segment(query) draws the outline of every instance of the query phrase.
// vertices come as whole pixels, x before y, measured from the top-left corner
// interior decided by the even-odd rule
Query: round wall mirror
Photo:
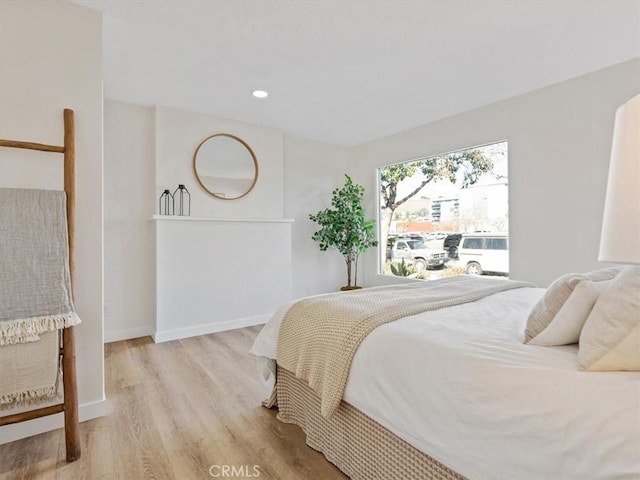
[[[221,133],[210,136],[204,139],[197,148],[194,155],[193,164],[195,176],[200,184],[207,192],[215,197],[226,200],[238,199],[248,194],[256,184],[258,176],[258,163],[254,153],[247,143],[234,135]]]

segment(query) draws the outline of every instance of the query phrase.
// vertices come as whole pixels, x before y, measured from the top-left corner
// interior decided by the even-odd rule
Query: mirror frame
[[[257,182],[259,174],[259,168],[256,156],[251,147],[242,139],[234,135],[226,133],[218,133],[207,137],[199,144],[195,151],[193,158],[193,170],[196,178],[201,187],[209,194],[216,198],[223,200],[236,200],[244,197],[252,191]],[[207,188],[201,179],[198,173],[196,164],[198,155],[200,149],[206,142],[215,137],[225,137],[233,139],[242,144],[248,151],[253,161],[255,173],[254,172],[253,180],[249,188],[241,195],[234,197],[222,197],[216,194]]]

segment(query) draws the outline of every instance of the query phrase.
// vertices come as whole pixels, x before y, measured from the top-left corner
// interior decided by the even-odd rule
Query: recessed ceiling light
[[[261,90],[254,90],[252,93],[254,97],[259,98],[265,98],[268,96],[268,92]]]

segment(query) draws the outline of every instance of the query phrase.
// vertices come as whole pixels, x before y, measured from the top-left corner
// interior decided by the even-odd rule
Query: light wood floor
[[[211,479],[210,469],[221,478],[296,479],[347,479],[319,453],[306,446],[300,427],[281,423],[275,418],[276,412],[260,406],[264,390],[257,376],[253,357],[247,352],[260,327],[249,328],[158,344],[148,337],[105,345],[106,394],[113,411],[110,415],[80,424],[83,457],[70,465],[65,462],[64,437],[62,429],[0,446],[0,480],[27,479],[121,479],[125,480],[162,479]],[[234,466],[241,475],[222,477],[222,465]],[[253,469],[254,464],[259,470],[259,477]]]

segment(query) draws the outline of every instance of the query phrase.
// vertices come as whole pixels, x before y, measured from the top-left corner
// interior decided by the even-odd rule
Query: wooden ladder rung
[[[41,417],[63,412],[64,410],[64,403],[54,405],[40,408],[33,410],[18,413],[11,415],[0,417],[0,426],[8,425]]]
[[[65,152],[65,147],[61,146],[50,145],[31,142],[18,141],[12,140],[6,140],[0,139],[0,147],[7,147],[27,149],[34,150],[50,152],[63,153]]]

